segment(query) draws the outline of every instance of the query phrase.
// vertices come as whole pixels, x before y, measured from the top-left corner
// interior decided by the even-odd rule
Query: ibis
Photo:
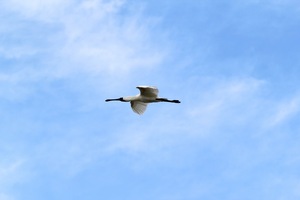
[[[156,87],[150,86],[138,86],[135,88],[139,89],[140,93],[139,95],[133,96],[122,97],[113,99],[107,99],[104,101],[108,102],[113,101],[130,102],[132,110],[136,113],[140,115],[144,113],[147,107],[148,103],[164,102],[175,103],[180,103],[180,101],[178,100],[170,100],[166,98],[164,98],[158,97],[158,93],[159,91]]]

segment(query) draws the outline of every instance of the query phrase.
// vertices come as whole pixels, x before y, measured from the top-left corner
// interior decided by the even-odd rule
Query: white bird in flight
[[[139,94],[135,96],[122,97],[114,99],[107,99],[105,100],[106,102],[113,101],[130,102],[132,110],[136,113],[140,115],[144,113],[147,107],[148,102],[149,103],[160,102],[181,103],[180,102],[179,100],[170,100],[166,98],[162,98],[158,97],[158,93],[159,91],[156,87],[148,86],[137,86],[136,88],[140,90],[140,94]]]

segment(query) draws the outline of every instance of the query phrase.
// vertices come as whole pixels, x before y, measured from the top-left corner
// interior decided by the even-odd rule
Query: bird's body
[[[133,96],[122,97],[115,99],[107,99],[105,100],[106,102],[111,101],[117,101],[126,102],[130,102],[132,110],[136,113],[138,114],[142,114],[145,112],[148,103],[162,102],[179,103],[181,102],[178,100],[170,100],[166,98],[162,98],[158,97],[158,90],[156,87],[148,86],[139,86],[137,87],[140,91],[140,94]]]

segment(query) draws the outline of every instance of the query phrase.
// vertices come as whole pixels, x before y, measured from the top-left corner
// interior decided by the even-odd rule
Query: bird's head
[[[120,97],[119,100],[123,102],[126,102],[123,97]]]

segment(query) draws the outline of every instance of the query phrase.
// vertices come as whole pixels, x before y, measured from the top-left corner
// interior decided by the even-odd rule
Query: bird
[[[136,113],[140,115],[142,115],[145,111],[147,107],[148,103],[164,102],[175,103],[182,103],[178,100],[170,100],[166,98],[164,98],[158,97],[158,92],[160,91],[156,88],[158,87],[150,86],[138,86],[135,88],[139,89],[140,93],[139,95],[133,96],[122,97],[113,99],[107,99],[104,101],[108,102],[113,101],[130,102],[132,110]]]

